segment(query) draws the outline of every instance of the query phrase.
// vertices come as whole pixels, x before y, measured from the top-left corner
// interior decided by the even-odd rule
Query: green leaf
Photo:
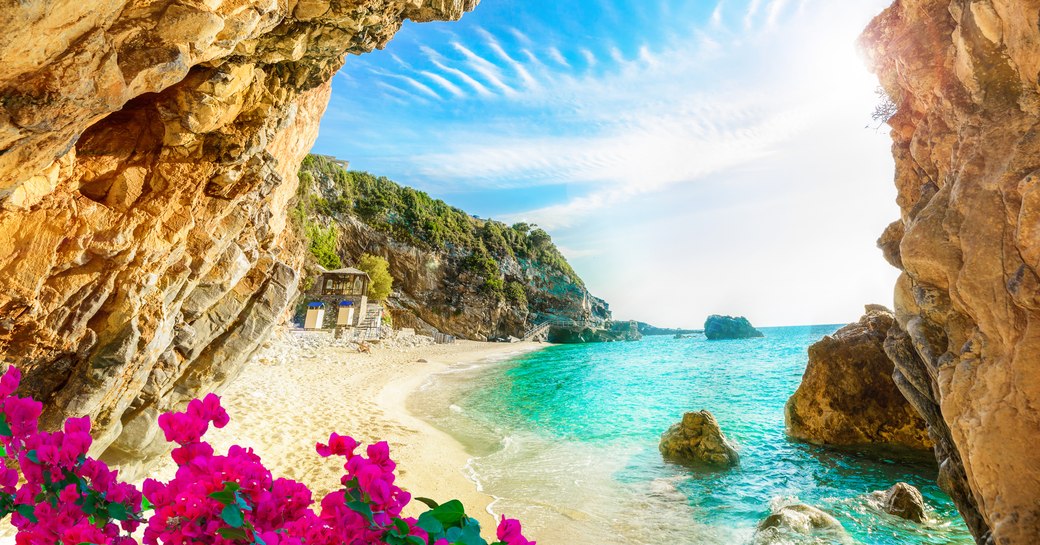
[[[37,451],[34,449],[35,450],[31,450],[26,453],[26,458],[31,461],[38,464],[40,463],[40,461],[38,457]]]
[[[240,528],[221,528],[216,531],[222,537],[229,540],[246,540],[248,536],[247,535],[245,530]]]
[[[107,506],[108,519],[123,521],[129,518],[126,506],[121,503],[112,503]]]
[[[394,528],[391,533],[399,537],[403,537],[409,534],[410,529],[407,523],[402,519],[397,518],[393,520]]]
[[[7,451],[5,447],[1,445],[0,446],[0,457],[6,458],[7,456]]]
[[[462,530],[457,542],[463,545],[488,545],[486,541],[480,536],[479,528],[472,526],[465,526]]]
[[[443,533],[445,529],[443,524],[430,512],[423,512],[418,518],[416,524],[425,531],[432,536]]]
[[[446,526],[452,526],[457,524],[465,517],[464,506],[459,500],[452,500],[437,507],[430,511],[434,517]]]
[[[427,545],[425,541],[421,537],[413,535],[408,535],[405,539],[406,542],[412,545]]]
[[[15,511],[33,523],[39,522],[35,515],[34,510],[34,506],[22,504],[15,507]]]
[[[142,511],[145,511],[154,510],[154,506],[150,500],[142,495]]]
[[[0,414],[0,436],[9,437],[13,437],[13,432],[10,427],[8,423],[5,415]]]
[[[423,497],[414,497],[413,499],[420,502],[425,504],[431,509],[435,509],[440,505],[436,501],[429,498]]]
[[[238,507],[244,511],[252,511],[252,507],[248,504],[242,496],[240,492],[235,492],[234,495],[235,499],[235,503]]]
[[[254,539],[254,543],[257,545],[266,545],[266,542],[260,537],[259,533],[254,530],[253,529],[252,534]]]
[[[361,501],[351,501],[346,503],[347,507],[364,516],[370,523],[373,522],[373,513],[369,504]]]
[[[234,528],[239,528],[243,526],[244,522],[244,518],[241,509],[235,505],[226,505],[221,513],[222,520],[230,526]]]
[[[209,497],[214,499],[225,506],[236,502],[236,494],[240,487],[236,482],[225,482],[223,490],[211,493]]]

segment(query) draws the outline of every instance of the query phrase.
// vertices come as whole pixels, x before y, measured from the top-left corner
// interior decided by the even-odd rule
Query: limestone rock
[[[0,11],[0,158],[0,354],[24,371],[23,392],[45,402],[44,425],[53,426],[66,417],[90,415],[96,432],[92,453],[114,462],[136,463],[169,448],[154,432],[155,414],[182,407],[190,399],[221,388],[258,349],[272,328],[283,320],[297,290],[301,250],[293,232],[285,229],[288,200],[295,195],[299,163],[313,142],[330,94],[329,82],[348,54],[384,46],[405,20],[456,19],[477,0],[354,0],[195,2],[168,0],[112,0],[103,2],[13,2]]]
[[[899,391],[892,377],[894,365],[883,349],[888,330],[895,324],[891,311],[876,305],[869,305],[864,316],[858,322],[846,326],[810,346],[808,350],[809,360],[801,384],[785,405],[785,418],[788,435],[818,444],[836,445],[887,444],[919,449],[931,448],[925,421]]]
[[[861,38],[873,68],[898,110],[890,120],[901,226],[887,230],[880,242],[890,260],[903,271],[895,290],[895,314],[899,327],[891,332],[885,348],[896,364],[895,383],[928,421],[940,467],[940,485],[951,495],[979,543],[1033,544],[1040,535],[1040,393],[1040,193],[1040,47],[1040,5],[1034,0],[904,0],[895,3],[872,22]]]
[[[754,545],[772,545],[806,543],[850,544],[854,542],[839,521],[829,514],[817,508],[801,503],[780,502],[773,506],[771,514],[762,520],[757,527],[753,540]]]
[[[681,422],[670,427],[662,436],[659,446],[660,451],[665,458],[687,463],[717,467],[727,467],[739,464],[739,454],[723,433],[713,415],[705,409],[697,412],[688,412],[684,414]]]
[[[873,494],[883,510],[887,513],[918,523],[923,522],[926,518],[926,507],[924,499],[920,491],[914,486],[901,482],[894,485],[889,490],[874,492]]]
[[[761,332],[754,328],[748,320],[744,317],[737,317],[717,315],[711,315],[706,319],[704,327],[704,335],[709,340],[737,339],[756,338],[764,336]]]

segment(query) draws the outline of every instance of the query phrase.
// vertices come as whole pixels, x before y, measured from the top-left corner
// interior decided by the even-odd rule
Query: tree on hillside
[[[393,278],[389,271],[389,263],[384,257],[364,253],[360,258],[357,265],[357,268],[367,273],[371,279],[368,292],[368,297],[375,301],[383,301],[391,292],[392,288]]]

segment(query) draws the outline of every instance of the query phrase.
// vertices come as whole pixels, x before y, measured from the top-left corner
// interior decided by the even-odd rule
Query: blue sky
[[[549,231],[593,293],[610,302],[616,318],[639,319],[666,326],[699,326],[710,313],[743,314],[762,326],[855,321],[866,302],[890,305],[896,271],[884,262],[874,240],[897,215],[888,132],[871,125],[877,81],[865,69],[854,43],[860,31],[889,1],[759,0],[686,1],[682,0],[572,0],[568,2],[485,0],[474,11],[455,23],[407,23],[385,50],[349,59],[336,78],[315,151],[350,160],[353,167],[384,175],[483,217],[536,223]]]

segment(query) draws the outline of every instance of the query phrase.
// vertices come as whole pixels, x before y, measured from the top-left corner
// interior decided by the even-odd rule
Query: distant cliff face
[[[1040,534],[1040,288],[1040,26],[1040,3],[1035,0],[900,0],[873,21],[863,38],[875,69],[896,110],[891,120],[900,217],[878,241],[891,263],[903,271],[895,292],[897,328],[890,333],[886,348],[896,364],[896,383],[928,422],[941,468],[940,484],[950,492],[979,542],[1032,545]]]
[[[0,179],[0,353],[25,373],[24,391],[46,403],[46,420],[52,424],[67,416],[91,415],[95,423],[95,452],[117,461],[139,457],[156,449],[155,416],[228,381],[286,312],[298,287],[296,269],[302,254],[285,227],[287,204],[296,191],[298,165],[312,143],[329,95],[329,81],[349,53],[361,53],[384,45],[405,20],[456,19],[477,0],[323,0],[207,2],[115,0],[104,2],[15,2],[0,11]]]
[[[388,300],[396,327],[414,327],[421,331],[436,330],[461,337],[480,340],[507,335],[521,336],[527,327],[553,317],[604,325],[612,318],[607,303],[591,295],[544,231],[521,224],[514,226],[477,218],[415,190],[363,172],[346,171],[324,156],[310,156],[304,161],[295,217],[305,237],[324,237],[335,242],[336,253],[346,265],[355,262],[363,252],[387,257],[394,280],[394,293]]]

